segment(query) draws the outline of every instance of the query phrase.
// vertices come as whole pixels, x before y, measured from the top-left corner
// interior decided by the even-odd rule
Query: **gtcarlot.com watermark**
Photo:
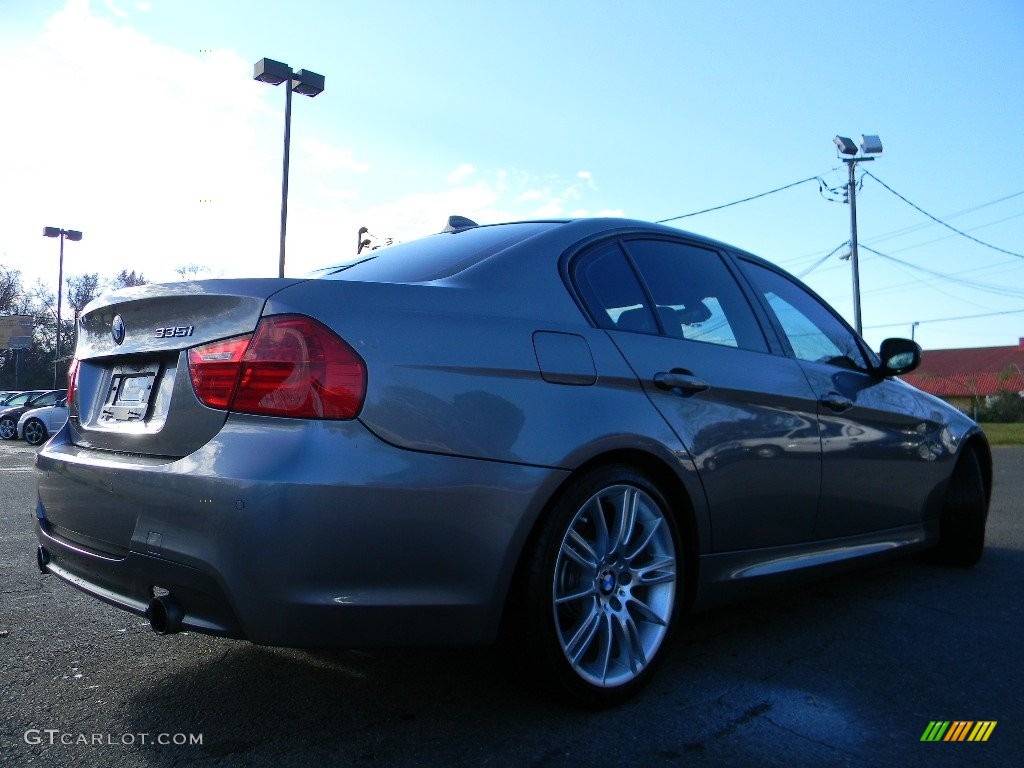
[[[201,746],[203,742],[203,733],[159,733],[143,732],[121,733],[96,733],[72,732],[49,728],[45,729],[27,729],[23,737],[25,744],[36,746],[40,745],[57,746],[102,746],[125,747],[151,745],[166,746]]]

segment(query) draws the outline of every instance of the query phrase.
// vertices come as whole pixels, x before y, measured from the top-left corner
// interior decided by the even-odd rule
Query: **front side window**
[[[43,395],[31,403],[33,407],[42,407],[52,405],[54,405],[59,399],[64,397],[64,393],[60,392],[54,392]]]
[[[775,271],[756,263],[743,261],[744,269],[776,318],[796,359],[819,362],[847,368],[868,369],[868,363],[861,348],[854,335],[829,308],[795,282]]]

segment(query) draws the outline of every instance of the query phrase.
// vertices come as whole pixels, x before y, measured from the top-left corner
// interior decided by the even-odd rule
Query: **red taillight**
[[[67,399],[67,404],[70,409],[72,403],[77,385],[78,372],[80,363],[78,359],[74,358],[69,365],[68,376]]]
[[[225,409],[229,407],[236,388],[241,360],[253,335],[251,334],[220,341],[189,350],[189,370],[194,389],[201,402],[213,408]]]
[[[362,407],[366,385],[366,365],[355,351],[334,333],[318,322],[304,316],[282,315],[263,318],[254,334],[216,342],[189,351],[190,374],[197,395],[203,403],[211,407],[249,413],[304,418],[353,419]]]

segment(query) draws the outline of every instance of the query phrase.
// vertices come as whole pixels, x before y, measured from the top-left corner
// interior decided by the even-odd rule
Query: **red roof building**
[[[1020,338],[1018,346],[930,350],[924,352],[920,367],[901,378],[919,389],[942,398],[968,413],[1000,393],[1024,393],[1024,338]]]

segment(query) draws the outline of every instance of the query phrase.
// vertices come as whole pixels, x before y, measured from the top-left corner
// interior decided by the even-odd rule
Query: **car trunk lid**
[[[79,361],[76,392],[69,417],[71,443],[81,447],[151,456],[180,457],[195,451],[215,435],[227,418],[227,412],[204,406],[196,399],[188,373],[188,349],[208,342],[254,332],[269,296],[301,281],[286,279],[240,279],[199,281],[164,285],[148,285],[118,291],[89,304],[79,318],[76,356]]]

